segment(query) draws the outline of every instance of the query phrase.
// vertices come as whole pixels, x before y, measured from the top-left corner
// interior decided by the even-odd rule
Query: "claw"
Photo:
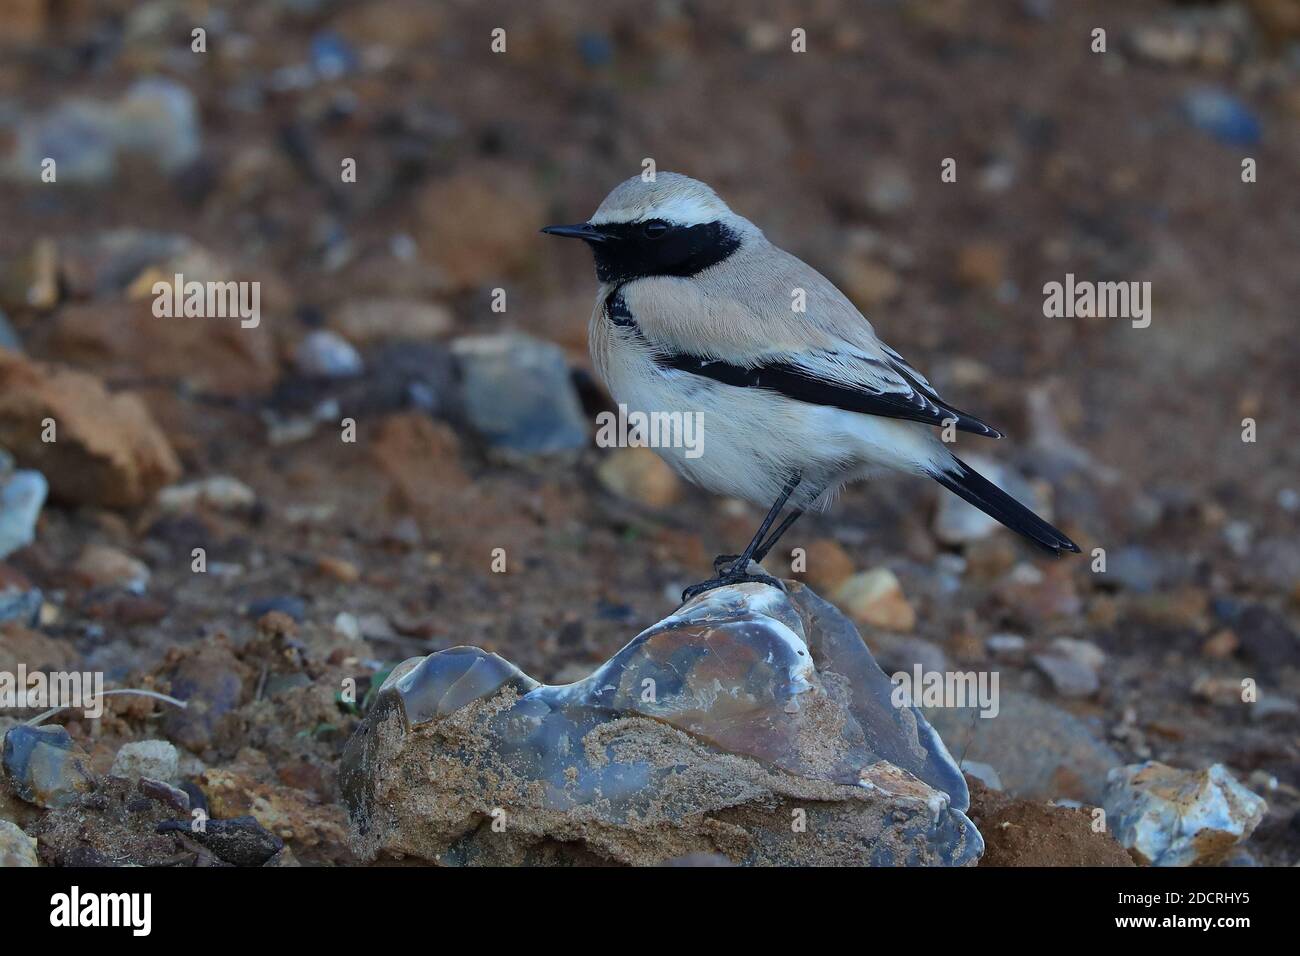
[[[778,579],[762,573],[754,573],[732,574],[728,573],[686,588],[682,593],[682,602],[685,603],[708,591],[739,583],[762,583],[784,591],[784,586]]]

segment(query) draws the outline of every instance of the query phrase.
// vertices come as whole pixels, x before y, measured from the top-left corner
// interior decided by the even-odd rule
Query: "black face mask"
[[[739,236],[718,221],[689,226],[675,225],[658,219],[645,222],[622,224],[606,224],[594,227],[602,239],[588,241],[594,254],[598,279],[604,283],[619,282],[650,276],[692,276],[728,258],[740,245]]]

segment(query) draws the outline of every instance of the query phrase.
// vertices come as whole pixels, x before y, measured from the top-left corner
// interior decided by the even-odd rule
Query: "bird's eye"
[[[651,239],[657,239],[662,237],[669,231],[669,227],[667,223],[658,219],[646,222],[643,227],[643,233],[646,238]]]

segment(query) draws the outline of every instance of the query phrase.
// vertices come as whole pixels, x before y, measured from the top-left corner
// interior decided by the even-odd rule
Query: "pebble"
[[[1106,659],[1105,653],[1096,645],[1089,641],[1065,637],[1058,637],[1051,641],[1049,653],[1072,660],[1096,673],[1100,673]]]
[[[352,378],[364,373],[364,363],[356,348],[338,333],[327,330],[317,330],[310,333],[299,342],[294,352],[294,362],[299,372],[308,377],[331,379]]]
[[[1243,608],[1233,621],[1233,631],[1239,637],[1242,652],[1255,663],[1271,667],[1300,667],[1300,635],[1291,626],[1287,617],[1264,604],[1252,604]]]
[[[360,640],[362,636],[360,622],[356,615],[349,612],[339,612],[333,622],[333,629],[340,635],[349,640]]]
[[[1068,562],[1060,561],[1041,566],[1022,561],[995,584],[993,591],[1000,603],[1017,617],[1030,620],[1045,621],[1061,618],[1073,619],[1082,611],[1083,605],[1072,577],[1073,571]]]
[[[101,103],[78,98],[63,101],[44,113],[29,117],[18,126],[16,146],[7,164],[0,165],[10,178],[37,180],[44,158],[55,159],[59,183],[100,184],[110,179],[116,171],[117,153],[110,114]]]
[[[609,65],[614,59],[614,44],[606,34],[586,32],[578,37],[578,52],[583,62],[586,66],[595,68]]]
[[[257,676],[237,660],[224,640],[219,638],[186,647],[177,660],[158,675],[170,686],[170,695],[192,703],[185,709],[166,707],[158,727],[162,735],[190,751],[198,753],[210,748],[219,737],[225,716],[238,707],[243,699],[246,687],[252,687]]]
[[[990,789],[1000,791],[1004,790],[1001,779],[996,770],[990,764],[972,760],[963,760],[960,766],[964,773],[978,780]]]
[[[1209,658],[1220,660],[1230,658],[1240,646],[1240,642],[1234,632],[1226,628],[1215,632],[1202,644],[1201,651],[1202,655]]]
[[[885,633],[872,638],[871,648],[882,668],[888,675],[900,672],[912,673],[917,664],[927,673],[946,673],[948,669],[948,660],[942,648],[930,641],[917,637]]]
[[[674,470],[649,448],[614,448],[603,459],[597,469],[597,476],[603,487],[618,496],[653,509],[663,509],[675,503],[680,498],[681,482]]]
[[[868,312],[895,300],[902,291],[902,280],[892,268],[874,258],[859,254],[850,254],[840,264],[839,272],[844,291],[860,310]]]
[[[1260,120],[1240,99],[1223,89],[1202,86],[1189,91],[1183,99],[1183,110],[1189,121],[1198,128],[1208,133],[1220,142],[1230,145],[1245,146],[1258,144],[1262,136],[1262,126]]]
[[[134,780],[145,778],[170,784],[178,781],[179,753],[174,745],[165,740],[147,740],[124,744],[117,752],[110,771],[112,775]]]
[[[390,339],[435,339],[449,331],[453,323],[452,313],[447,307],[414,299],[395,299],[358,299],[344,302],[329,319],[329,326],[354,344],[363,345]]]
[[[1161,561],[1151,550],[1140,546],[1124,546],[1111,551],[1107,557],[1106,572],[1100,579],[1138,593],[1151,593],[1159,587],[1163,579]]]
[[[1190,62],[1196,55],[1199,48],[1198,38],[1193,30],[1181,23],[1142,25],[1130,33],[1127,39],[1131,49],[1140,58],[1165,65],[1181,65]]]
[[[985,647],[993,657],[1000,660],[1013,661],[1023,660],[1027,649],[1027,640],[1021,635],[1000,633],[991,635],[985,639]]]
[[[37,840],[29,836],[15,824],[7,820],[0,819],[0,868],[38,867],[39,863],[36,853]]]
[[[33,309],[44,313],[52,309],[60,300],[60,274],[63,268],[59,258],[59,244],[47,236],[35,240],[29,253],[6,262],[0,260],[0,305],[22,310]]]
[[[137,787],[140,793],[149,799],[162,804],[178,812],[188,814],[191,809],[190,795],[186,791],[161,780],[153,779],[149,777],[140,777],[137,782]]]
[[[17,621],[35,627],[39,622],[43,604],[43,592],[32,586],[15,582],[10,582],[0,587],[0,622]]]
[[[193,482],[167,487],[159,492],[155,503],[166,512],[181,512],[192,511],[205,507],[222,512],[250,511],[256,504],[257,498],[255,491],[234,477],[222,475],[214,475]]]
[[[18,461],[39,461],[52,494],[67,502],[110,508],[129,508],[147,503],[159,488],[179,478],[180,464],[164,433],[154,421],[147,406],[138,396],[126,392],[110,393],[96,377],[53,364],[30,361],[14,353],[0,350],[0,444],[9,449]],[[57,442],[42,442],[43,422],[47,417],[57,422]]]
[[[1288,697],[1279,696],[1275,693],[1264,693],[1255,703],[1250,706],[1249,715],[1253,722],[1263,722],[1275,717],[1290,719],[1300,713],[1300,704]]]
[[[304,620],[306,613],[306,602],[301,598],[290,595],[268,597],[251,602],[247,607],[246,614],[249,618],[256,620],[271,612],[279,612],[289,616],[295,623],[300,623]]]
[[[48,492],[48,484],[41,472],[30,470],[20,470],[6,476],[0,476],[0,561],[34,541],[37,522]]]
[[[460,401],[469,424],[492,446],[524,454],[541,454],[581,448],[588,444],[588,426],[562,350],[557,345],[520,334],[501,334],[458,338],[451,350],[461,370]]]
[[[310,45],[311,66],[322,79],[336,79],[356,70],[360,64],[358,55],[348,42],[336,33],[329,31],[323,31],[313,36]]]
[[[1300,535],[1273,535],[1261,539],[1255,543],[1248,562],[1253,574],[1269,586],[1283,592],[1296,592],[1300,587]]]
[[[915,628],[916,618],[915,611],[905,597],[899,580],[891,570],[881,567],[853,575],[840,586],[835,593],[835,602],[840,605],[851,618],[860,623],[892,631],[905,632]]]
[[[201,133],[198,105],[194,95],[184,86],[171,79],[149,76],[133,84],[111,112],[113,144],[119,151],[133,154],[149,160],[165,173],[175,173],[194,162],[201,152]]]
[[[913,203],[914,191],[910,173],[904,164],[896,161],[882,161],[872,165],[869,171],[863,197],[866,207],[872,212],[883,217],[893,216],[905,210]]]
[[[992,289],[1001,285],[1006,273],[1007,250],[1004,243],[990,240],[968,242],[959,251],[956,266],[956,277],[961,284],[974,288]]]
[[[807,545],[805,556],[805,570],[801,577],[808,585],[825,594],[833,593],[854,574],[854,563],[851,557],[838,542],[830,538],[817,538]]]
[[[359,568],[351,562],[344,559],[330,556],[321,556],[317,562],[317,567],[320,572],[333,579],[342,583],[353,583],[360,579],[361,573]]]
[[[1195,697],[1208,703],[1229,707],[1243,704],[1243,686],[1239,678],[1201,674],[1192,683],[1190,690]]]
[[[161,77],[146,77],[134,83],[120,99],[107,102],[82,98],[66,99],[45,112],[28,117],[18,126],[17,141],[6,170],[12,178],[36,178],[46,157],[56,160],[58,181],[102,186],[113,178],[124,154],[144,159],[165,173],[175,173],[194,162],[200,154],[202,136],[197,102],[190,90],[175,81]]]
[[[1252,833],[1267,811],[1266,801],[1241,785],[1224,766],[1219,763],[1198,771],[1182,770],[1154,761],[1114,768],[1110,773],[1103,803],[1112,835],[1144,864],[1159,866],[1211,865],[1220,862]]]
[[[262,866],[284,849],[284,841],[278,836],[270,832],[251,815],[225,819],[209,819],[202,831],[192,830],[189,821],[165,821],[158,825],[158,833],[179,832],[203,846],[223,861],[235,866]]]
[[[926,715],[953,753],[962,753],[967,759],[985,762],[995,767],[1007,793],[1027,799],[1075,798],[1096,806],[1105,790],[1107,772],[1122,762],[1113,749],[1101,740],[1088,723],[1057,706],[1028,693],[1010,692],[1002,681],[997,717],[983,718],[972,708],[927,708]]]
[[[72,567],[72,572],[92,587],[120,588],[138,594],[146,591],[150,576],[150,570],[143,562],[115,547],[96,544],[86,546]]]
[[[48,809],[67,805],[93,788],[93,779],[88,768],[89,758],[73,741],[65,728],[58,725],[35,726],[20,724],[9,729],[4,738],[1,761],[10,787],[17,796],[29,802]]]
[[[21,352],[23,347],[21,338],[2,309],[0,309],[0,348]]]
[[[1095,671],[1080,661],[1070,657],[1052,653],[1032,655],[1034,665],[1049,678],[1056,693],[1064,697],[1073,698],[1084,698],[1095,694],[1100,688],[1099,678]]]

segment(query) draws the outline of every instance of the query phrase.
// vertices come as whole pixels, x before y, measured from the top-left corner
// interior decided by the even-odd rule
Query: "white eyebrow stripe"
[[[594,224],[641,222],[652,219],[662,219],[674,224],[689,226],[712,222],[726,215],[726,208],[714,202],[703,201],[698,197],[687,195],[679,195],[648,209],[643,207],[635,210],[617,209],[596,213],[589,221]]]

